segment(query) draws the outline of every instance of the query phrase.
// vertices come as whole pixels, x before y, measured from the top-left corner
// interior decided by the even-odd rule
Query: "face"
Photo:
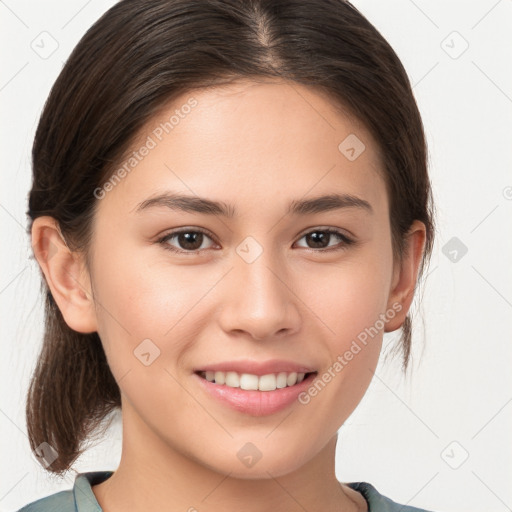
[[[98,199],[91,253],[90,284],[95,303],[95,323],[112,371],[121,389],[127,438],[142,448],[177,452],[207,467],[244,478],[286,474],[300,467],[322,450],[359,403],[368,386],[377,363],[386,322],[401,307],[393,303],[394,270],[389,219],[389,205],[376,144],[362,124],[336,109],[329,99],[303,85],[283,83],[253,83],[240,81],[225,87],[188,92],[176,100],[147,125],[132,148],[136,159],[119,163],[118,179],[97,193]],[[268,391],[240,389],[268,385]]]

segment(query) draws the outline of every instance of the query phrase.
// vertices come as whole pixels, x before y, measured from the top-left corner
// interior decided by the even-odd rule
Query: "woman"
[[[64,474],[83,451],[83,444],[112,411],[122,409],[123,454],[116,471],[78,474],[74,488],[31,503],[21,510],[186,510],[277,510],[372,511],[421,509],[399,505],[366,482],[339,483],[333,467],[338,430],[363,398],[378,361],[384,333],[403,329],[399,347],[407,369],[411,339],[409,311],[416,285],[430,254],[435,233],[422,123],[405,71],[393,50],[376,30],[350,3],[332,0],[288,1],[237,1],[123,0],[110,9],[79,42],[55,83],[40,120],[33,147],[33,186],[29,196],[30,236],[46,289],[46,327],[44,343],[26,402],[30,445],[50,473]]]

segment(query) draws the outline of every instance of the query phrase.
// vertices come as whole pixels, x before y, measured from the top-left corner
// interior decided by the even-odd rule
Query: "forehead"
[[[385,190],[378,148],[367,129],[337,103],[315,89],[291,82],[254,82],[240,80],[223,86],[189,91],[175,98],[156,114],[140,132],[125,157],[114,169],[109,190],[99,206],[128,214],[144,199],[152,195],[168,191],[188,193],[236,204],[241,213],[247,208],[275,205],[306,196],[335,191],[359,196],[372,203],[387,202],[382,196]]]

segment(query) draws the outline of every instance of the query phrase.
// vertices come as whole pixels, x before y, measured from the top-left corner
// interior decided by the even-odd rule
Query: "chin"
[[[228,475],[232,478],[247,480],[266,479],[283,476],[298,470],[306,461],[305,457],[298,458],[297,449],[290,447],[289,453],[283,452],[283,449],[278,450],[267,448],[268,452],[273,455],[265,455],[265,450],[258,450],[248,442],[243,448],[236,453],[234,457],[227,458],[223,457],[216,465],[211,459],[203,464],[212,470],[222,474]]]

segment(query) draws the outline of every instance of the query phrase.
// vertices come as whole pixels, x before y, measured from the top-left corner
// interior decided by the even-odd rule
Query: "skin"
[[[368,388],[379,357],[383,333],[399,329],[411,304],[425,241],[425,225],[415,220],[407,237],[408,254],[401,262],[393,260],[388,202],[377,145],[363,125],[335,108],[332,101],[312,88],[284,82],[235,82],[228,86],[190,92],[177,99],[143,129],[132,149],[137,150],[155,128],[192,96],[199,102],[137,166],[98,202],[89,270],[81,254],[69,251],[51,217],[38,217],[32,231],[34,252],[67,325],[79,332],[98,332],[122,395],[123,443],[121,463],[110,479],[92,487],[99,504],[108,512],[159,510],[197,510],[213,512],[243,509],[247,511],[345,511],[368,510],[364,497],[336,479],[334,462],[338,429],[354,410]],[[357,337],[397,302],[403,307],[307,406],[296,402],[284,410],[261,418],[243,414],[213,400],[196,384],[191,371],[202,364],[237,359],[286,359],[314,367],[321,376]],[[139,202],[166,190],[227,202],[237,210],[233,218],[175,211],[161,207],[135,212]],[[331,193],[351,194],[369,202],[374,213],[355,207],[299,216],[285,215],[288,202]],[[216,239],[205,237],[199,252],[182,256],[165,249],[157,240],[175,228],[207,229]],[[333,234],[327,244],[341,249],[327,252],[304,235],[328,227],[336,228],[357,242],[347,246]],[[134,357],[133,350],[147,337],[160,348],[160,356],[147,367]],[[338,145],[350,134],[356,134],[367,148],[351,162],[338,149]],[[235,250],[248,235],[256,239],[264,252],[249,264]],[[236,452],[249,441],[263,454],[252,468],[241,463]],[[179,249],[188,250],[176,237],[165,242]],[[50,243],[56,250],[48,257]]]

